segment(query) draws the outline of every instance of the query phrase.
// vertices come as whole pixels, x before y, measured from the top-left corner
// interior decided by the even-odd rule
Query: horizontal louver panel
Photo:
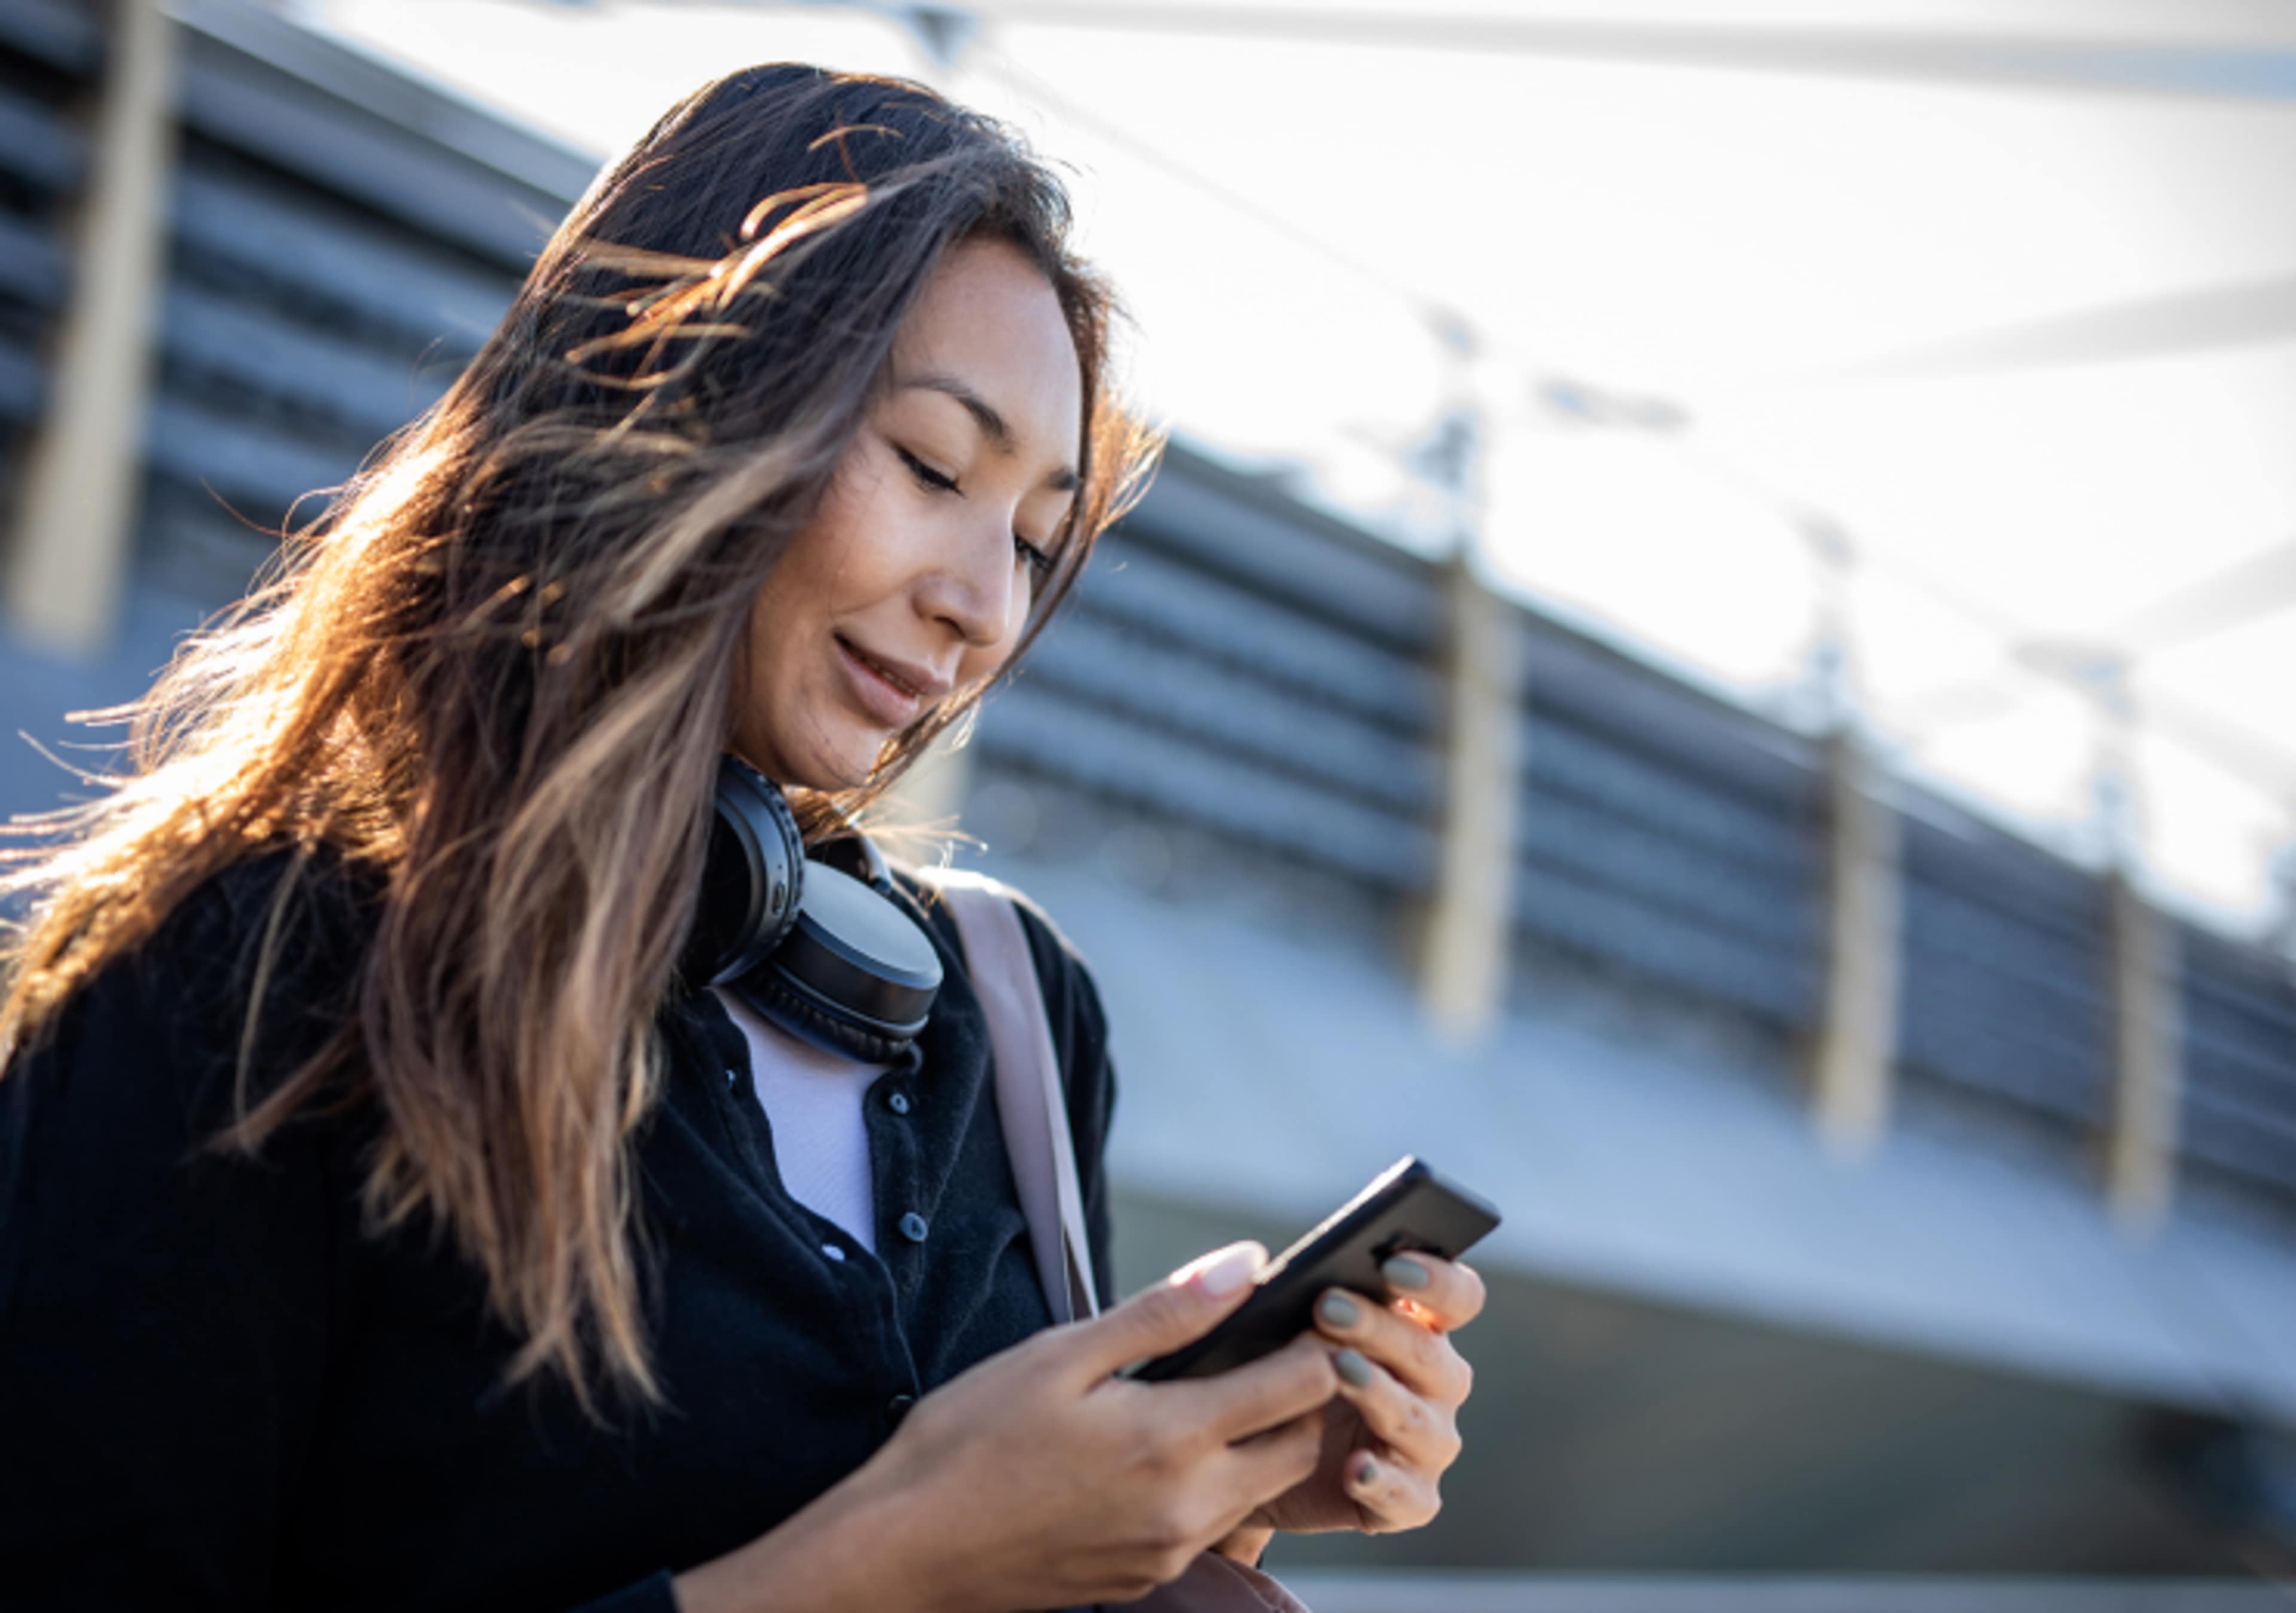
[[[308,438],[254,423],[241,415],[163,395],[152,405],[147,436],[147,462],[154,472],[193,487],[210,488],[241,513],[265,525],[277,525],[298,499],[340,483],[357,469],[360,455],[356,450],[315,446]]]
[[[75,204],[89,165],[88,143],[76,111],[86,93],[85,77],[100,53],[101,34],[94,16],[86,6],[65,0],[0,0],[0,414],[11,464],[20,467],[21,430],[36,420],[50,397],[45,356],[53,339],[53,323],[70,291],[70,256],[58,227]]]
[[[36,419],[45,398],[45,372],[36,356],[5,342],[0,342],[0,417],[21,427]]]
[[[1558,719],[1529,721],[1525,736],[1529,790],[1534,798],[1566,799],[1698,848],[1723,863],[1767,876],[1800,902],[1811,896],[1817,873],[1816,849],[1810,823],[1792,813],[1760,809],[1682,769],[1665,766],[1641,751]]]
[[[2184,1101],[2181,1133],[2184,1149],[2194,1158],[2296,1194],[2296,988],[2286,962],[2187,928],[2182,935]]]
[[[348,104],[321,79],[381,72],[407,94],[413,86],[296,31],[275,39],[279,19],[193,4],[184,44],[183,141],[171,196],[171,258],[159,341],[161,365],[147,430],[147,466],[153,479],[144,530],[147,568],[171,588],[215,602],[244,583],[259,529],[313,519],[378,443],[435,402],[511,302],[521,263],[563,204],[368,108]],[[269,45],[306,51],[324,72],[306,79],[239,49],[226,35],[252,29]]]
[[[1808,890],[1718,858],[1700,847],[1567,798],[1533,798],[1524,801],[1518,843],[1524,856],[1535,865],[1566,872],[1648,907],[1655,916],[1710,931],[1718,938],[1779,954],[1800,962],[1806,961],[1812,934]]]
[[[1362,536],[1250,487],[1250,479],[1210,464],[1194,455],[1174,454],[1180,474],[1159,478],[1127,523],[1137,543],[1165,550],[1195,567],[1366,639],[1410,654],[1422,656],[1436,640],[1439,626],[1438,589],[1426,564],[1378,545]]]
[[[190,153],[176,182],[175,218],[178,258],[188,272],[242,287],[249,297],[280,297],[313,318],[335,322],[369,340],[418,352],[435,343],[447,356],[472,354],[496,323],[517,288],[514,274],[474,266],[450,250],[348,212],[314,206],[291,190],[233,164],[229,154],[207,149]]]
[[[1406,820],[1415,820],[1430,810],[1436,788],[1436,762],[1426,749],[1344,711],[1321,705],[1181,648],[1093,615],[1082,613],[1054,629],[1032,653],[1029,675],[1216,749],[1294,775],[1308,787],[1334,790]]]
[[[79,77],[93,71],[102,54],[102,40],[100,25],[89,6],[78,0],[0,0],[0,45]]]
[[[361,108],[324,96],[277,68],[245,56],[210,37],[194,32],[185,38],[180,95],[184,125],[205,137],[256,156],[375,212],[456,246],[482,261],[521,273],[564,211],[570,196],[546,194]]]
[[[68,282],[69,258],[52,230],[19,216],[0,213],[0,294],[45,312],[53,310],[64,298]]]
[[[15,90],[0,87],[0,168],[24,184],[49,192],[76,191],[83,176],[87,155],[85,137],[62,111]]]
[[[1409,737],[1427,736],[1437,720],[1440,696],[1438,677],[1424,663],[1179,562],[1128,538],[1128,526],[1105,539],[1080,593],[1079,609],[1189,647],[1218,662],[1385,725]]]
[[[1819,771],[1811,743],[1689,689],[1554,626],[1539,622],[1529,634],[1526,648],[1526,700],[1535,726],[1553,721],[1604,739],[1613,746],[1737,799],[1756,815],[1808,831]]]
[[[1979,823],[1953,828],[1916,816],[1904,822],[1899,1057],[1916,1077],[1937,1078],[2083,1134],[2109,1124],[2112,1079],[2104,885],[2096,877]]]
[[[1734,1006],[1779,1024],[1798,1024],[1808,1014],[1813,986],[1807,973],[1790,961],[1675,918],[1660,910],[1565,870],[1533,864],[1518,871],[1516,920],[1529,933],[1630,973],[1653,978],[1677,991]]]
[[[1223,755],[1024,675],[993,697],[981,720],[978,744],[991,757],[1284,856],[1365,879],[1384,888],[1406,891],[1423,887],[1432,866],[1432,837],[1423,829],[1241,757]]]

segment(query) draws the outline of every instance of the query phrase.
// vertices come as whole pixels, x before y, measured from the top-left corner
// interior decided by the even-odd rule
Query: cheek
[[[882,579],[882,544],[872,545],[870,535],[898,528],[884,516],[882,494],[873,496],[865,476],[834,481],[813,519],[793,536],[763,585],[747,629],[752,667],[751,688],[777,680],[805,662],[808,646],[816,650],[828,638],[834,618],[867,603]]]
[[[850,579],[882,569],[916,524],[914,486],[898,467],[881,463],[878,450],[865,431],[848,446],[822,492],[820,503],[775,563],[775,573],[801,581],[806,591],[816,597],[853,589]]]
[[[768,588],[751,607],[745,626],[742,643],[734,666],[729,726],[734,746],[757,766],[767,766],[760,749],[769,740],[763,716],[772,707],[770,694],[779,677],[774,664],[774,646],[783,639],[775,619],[774,603]]]
[[[784,679],[792,645],[802,630],[804,589],[791,586],[795,580],[779,569],[766,583],[749,615],[742,659],[743,687],[748,696],[756,697]]]

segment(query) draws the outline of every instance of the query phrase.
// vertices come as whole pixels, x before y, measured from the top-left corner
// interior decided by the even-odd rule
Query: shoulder
[[[269,849],[227,866],[191,890],[131,957],[143,990],[160,999],[191,1000],[183,1005],[238,1015],[254,1006],[266,1021],[336,1004],[356,977],[367,952],[381,906],[381,876],[357,867],[334,850],[324,847]]]
[[[173,905],[152,932],[78,986],[42,1034],[10,1062],[0,1087],[0,1307],[28,1296],[95,1298],[106,1283],[138,1273],[158,1285],[238,1281],[234,1257],[258,1270],[281,1226],[301,1226],[318,1204],[350,1132],[336,1126],[289,1126],[265,1140],[258,1159],[214,1146],[220,1132],[322,1049],[341,1027],[357,957],[360,907],[343,870],[332,861],[280,853],[249,859],[207,878]]]
[[[88,1064],[92,1054],[119,1047],[166,1054],[139,1060],[152,1079],[173,1078],[180,1087],[204,1087],[222,1064],[235,1063],[242,1049],[266,1066],[315,1051],[314,1030],[336,1024],[365,951],[381,892],[380,878],[357,871],[333,852],[278,849],[257,853],[208,876],[175,902],[147,935],[103,963],[78,987],[20,1060],[28,1067]]]

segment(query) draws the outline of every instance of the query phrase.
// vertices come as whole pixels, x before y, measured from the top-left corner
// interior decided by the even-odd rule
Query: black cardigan
[[[984,1021],[947,912],[929,922],[947,972],[914,1073],[878,1077],[865,1101],[879,1256],[791,1199],[780,1183],[741,1034],[708,992],[676,997],[662,1012],[667,1089],[638,1139],[647,1316],[668,1408],[594,1428],[555,1379],[505,1391],[500,1375],[515,1341],[487,1312],[476,1268],[421,1230],[374,1240],[359,1232],[357,1196],[372,1114],[303,1117],[273,1136],[257,1162],[188,1150],[228,1116],[250,962],[284,858],[245,863],[195,892],[146,945],[102,972],[0,1081],[0,1605],[28,1608],[670,1609],[669,1575],[734,1548],[778,1523],[865,1461],[916,1396],[1049,1322],[996,1113]],[[372,897],[334,872],[294,901],[255,1057],[259,1092],[337,1024],[373,918]],[[1110,1298],[1104,1144],[1114,1091],[1099,1002],[1086,970],[1055,930],[1022,905],[1069,1093],[1095,1263]]]

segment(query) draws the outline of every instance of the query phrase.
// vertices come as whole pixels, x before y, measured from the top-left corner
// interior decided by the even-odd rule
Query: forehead
[[[963,242],[948,251],[901,325],[894,345],[895,380],[929,371],[963,381],[1010,422],[1017,451],[1034,457],[1066,459],[1080,436],[1083,386],[1079,360],[1057,295],[1045,275],[1020,250],[1000,241]]]

